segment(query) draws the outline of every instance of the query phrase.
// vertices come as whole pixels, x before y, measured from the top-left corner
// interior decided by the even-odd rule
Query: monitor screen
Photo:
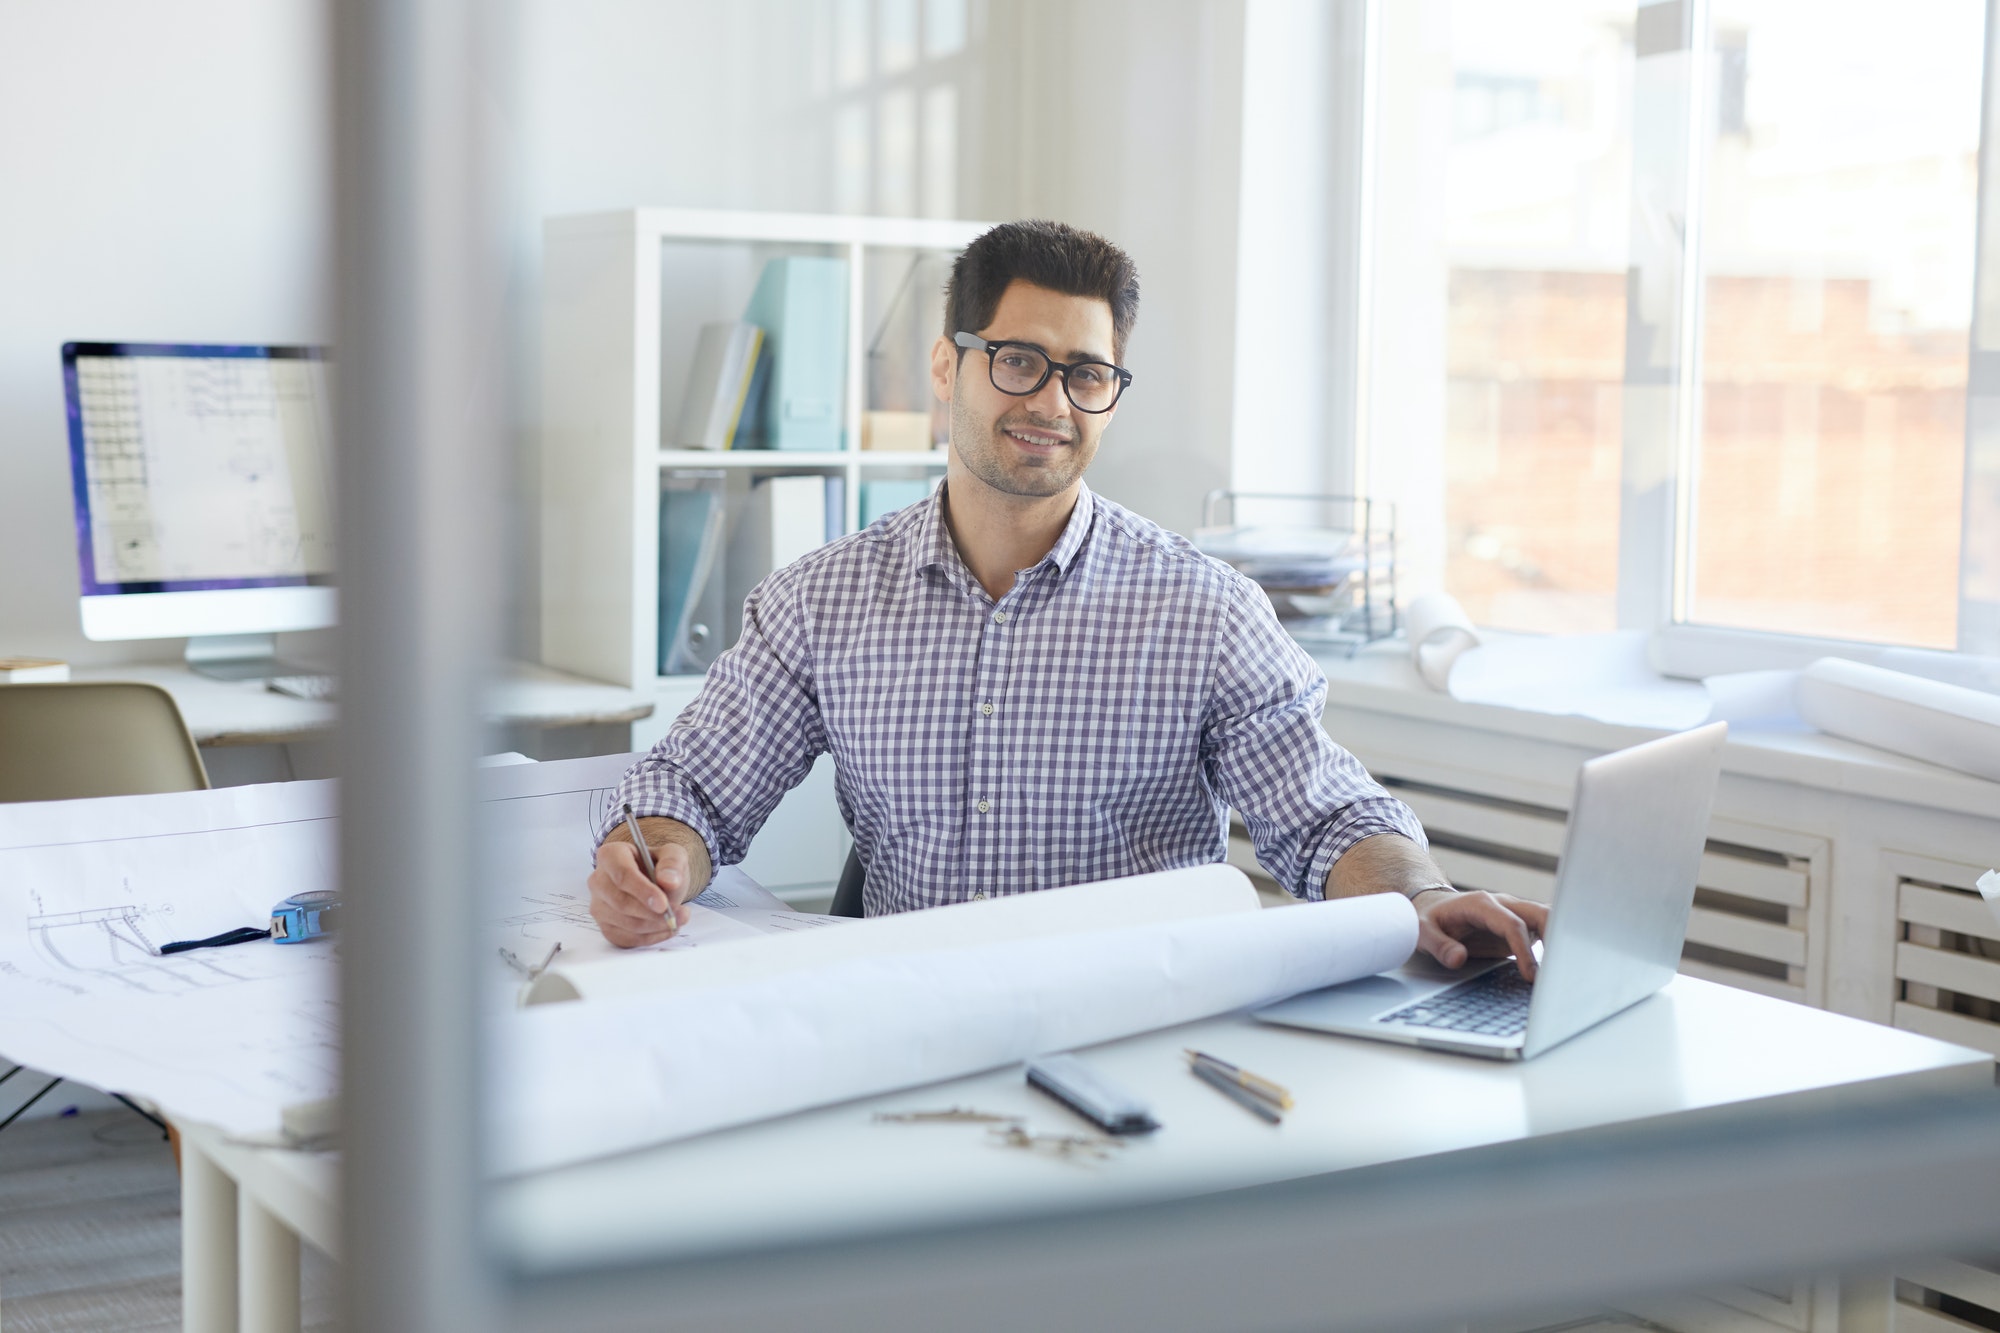
[[[276,589],[333,584],[334,554],[327,361],[314,348],[122,343],[69,343],[63,350],[79,558],[84,598],[233,589]]]

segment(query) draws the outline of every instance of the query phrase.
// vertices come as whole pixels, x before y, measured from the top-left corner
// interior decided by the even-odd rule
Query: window
[[[972,67],[969,0],[816,0],[816,110],[833,130],[833,152],[826,158],[834,175],[830,193],[843,213],[950,218],[958,215],[960,87]]]
[[[1987,393],[1972,346],[1986,35],[1981,0],[1913,0],[1893,13],[1859,0],[1527,0],[1508,5],[1452,0],[1439,7],[1376,5],[1367,252],[1372,256],[1362,429],[1371,489],[1399,504],[1405,590],[1444,586],[1483,624],[1538,632],[1644,628],[1748,642],[1745,633],[2000,653],[2000,465],[1967,439]],[[1984,279],[2000,315],[2000,251]]]
[[[1721,114],[1708,141],[1703,197],[1699,427],[1685,619],[1697,623],[1953,649],[1956,644],[1968,348],[1972,308],[1984,15],[1983,0],[1929,0],[1898,9],[1896,21],[1781,0],[1717,0],[1714,16]]]
[[[1517,6],[1454,0],[1449,51],[1452,127],[1444,174],[1446,290],[1445,405],[1445,580],[1478,622],[1564,632],[1608,628],[1614,623],[1629,190],[1632,50],[1628,6],[1602,3],[1546,6],[1536,22],[1523,22]]]

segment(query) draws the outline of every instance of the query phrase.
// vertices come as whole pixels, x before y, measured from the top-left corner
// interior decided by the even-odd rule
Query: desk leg
[[[186,1333],[237,1333],[237,1184],[194,1143],[183,1138],[181,1160],[182,1196],[182,1282],[183,1328]]]
[[[301,1327],[299,1239],[284,1223],[245,1192],[240,1195],[238,1219],[241,1258],[240,1281],[241,1333],[299,1333]]]

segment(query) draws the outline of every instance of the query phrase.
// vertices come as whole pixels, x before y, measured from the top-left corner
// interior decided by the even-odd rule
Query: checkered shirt
[[[709,669],[702,691],[623,781],[618,794],[640,815],[670,816],[696,830],[716,866],[740,862],[767,816],[824,752],[835,756],[837,801],[866,869],[865,907],[870,916],[1224,860],[1229,807],[1242,812],[1262,866],[1295,896],[1318,899],[1333,861],[1362,837],[1393,831],[1424,845],[1420,822],[1321,729],[1325,674],[1283,629],[1257,585],[1186,541],[1085,488],[1058,543],[995,602],[963,564],[942,517],[942,492],[817,550],[766,578],[745,601],[742,638]]]

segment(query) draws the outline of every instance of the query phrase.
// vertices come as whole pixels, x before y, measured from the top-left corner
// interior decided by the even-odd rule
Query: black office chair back
[[[865,871],[856,849],[851,846],[829,910],[832,915],[856,918],[865,916],[864,895]]]

